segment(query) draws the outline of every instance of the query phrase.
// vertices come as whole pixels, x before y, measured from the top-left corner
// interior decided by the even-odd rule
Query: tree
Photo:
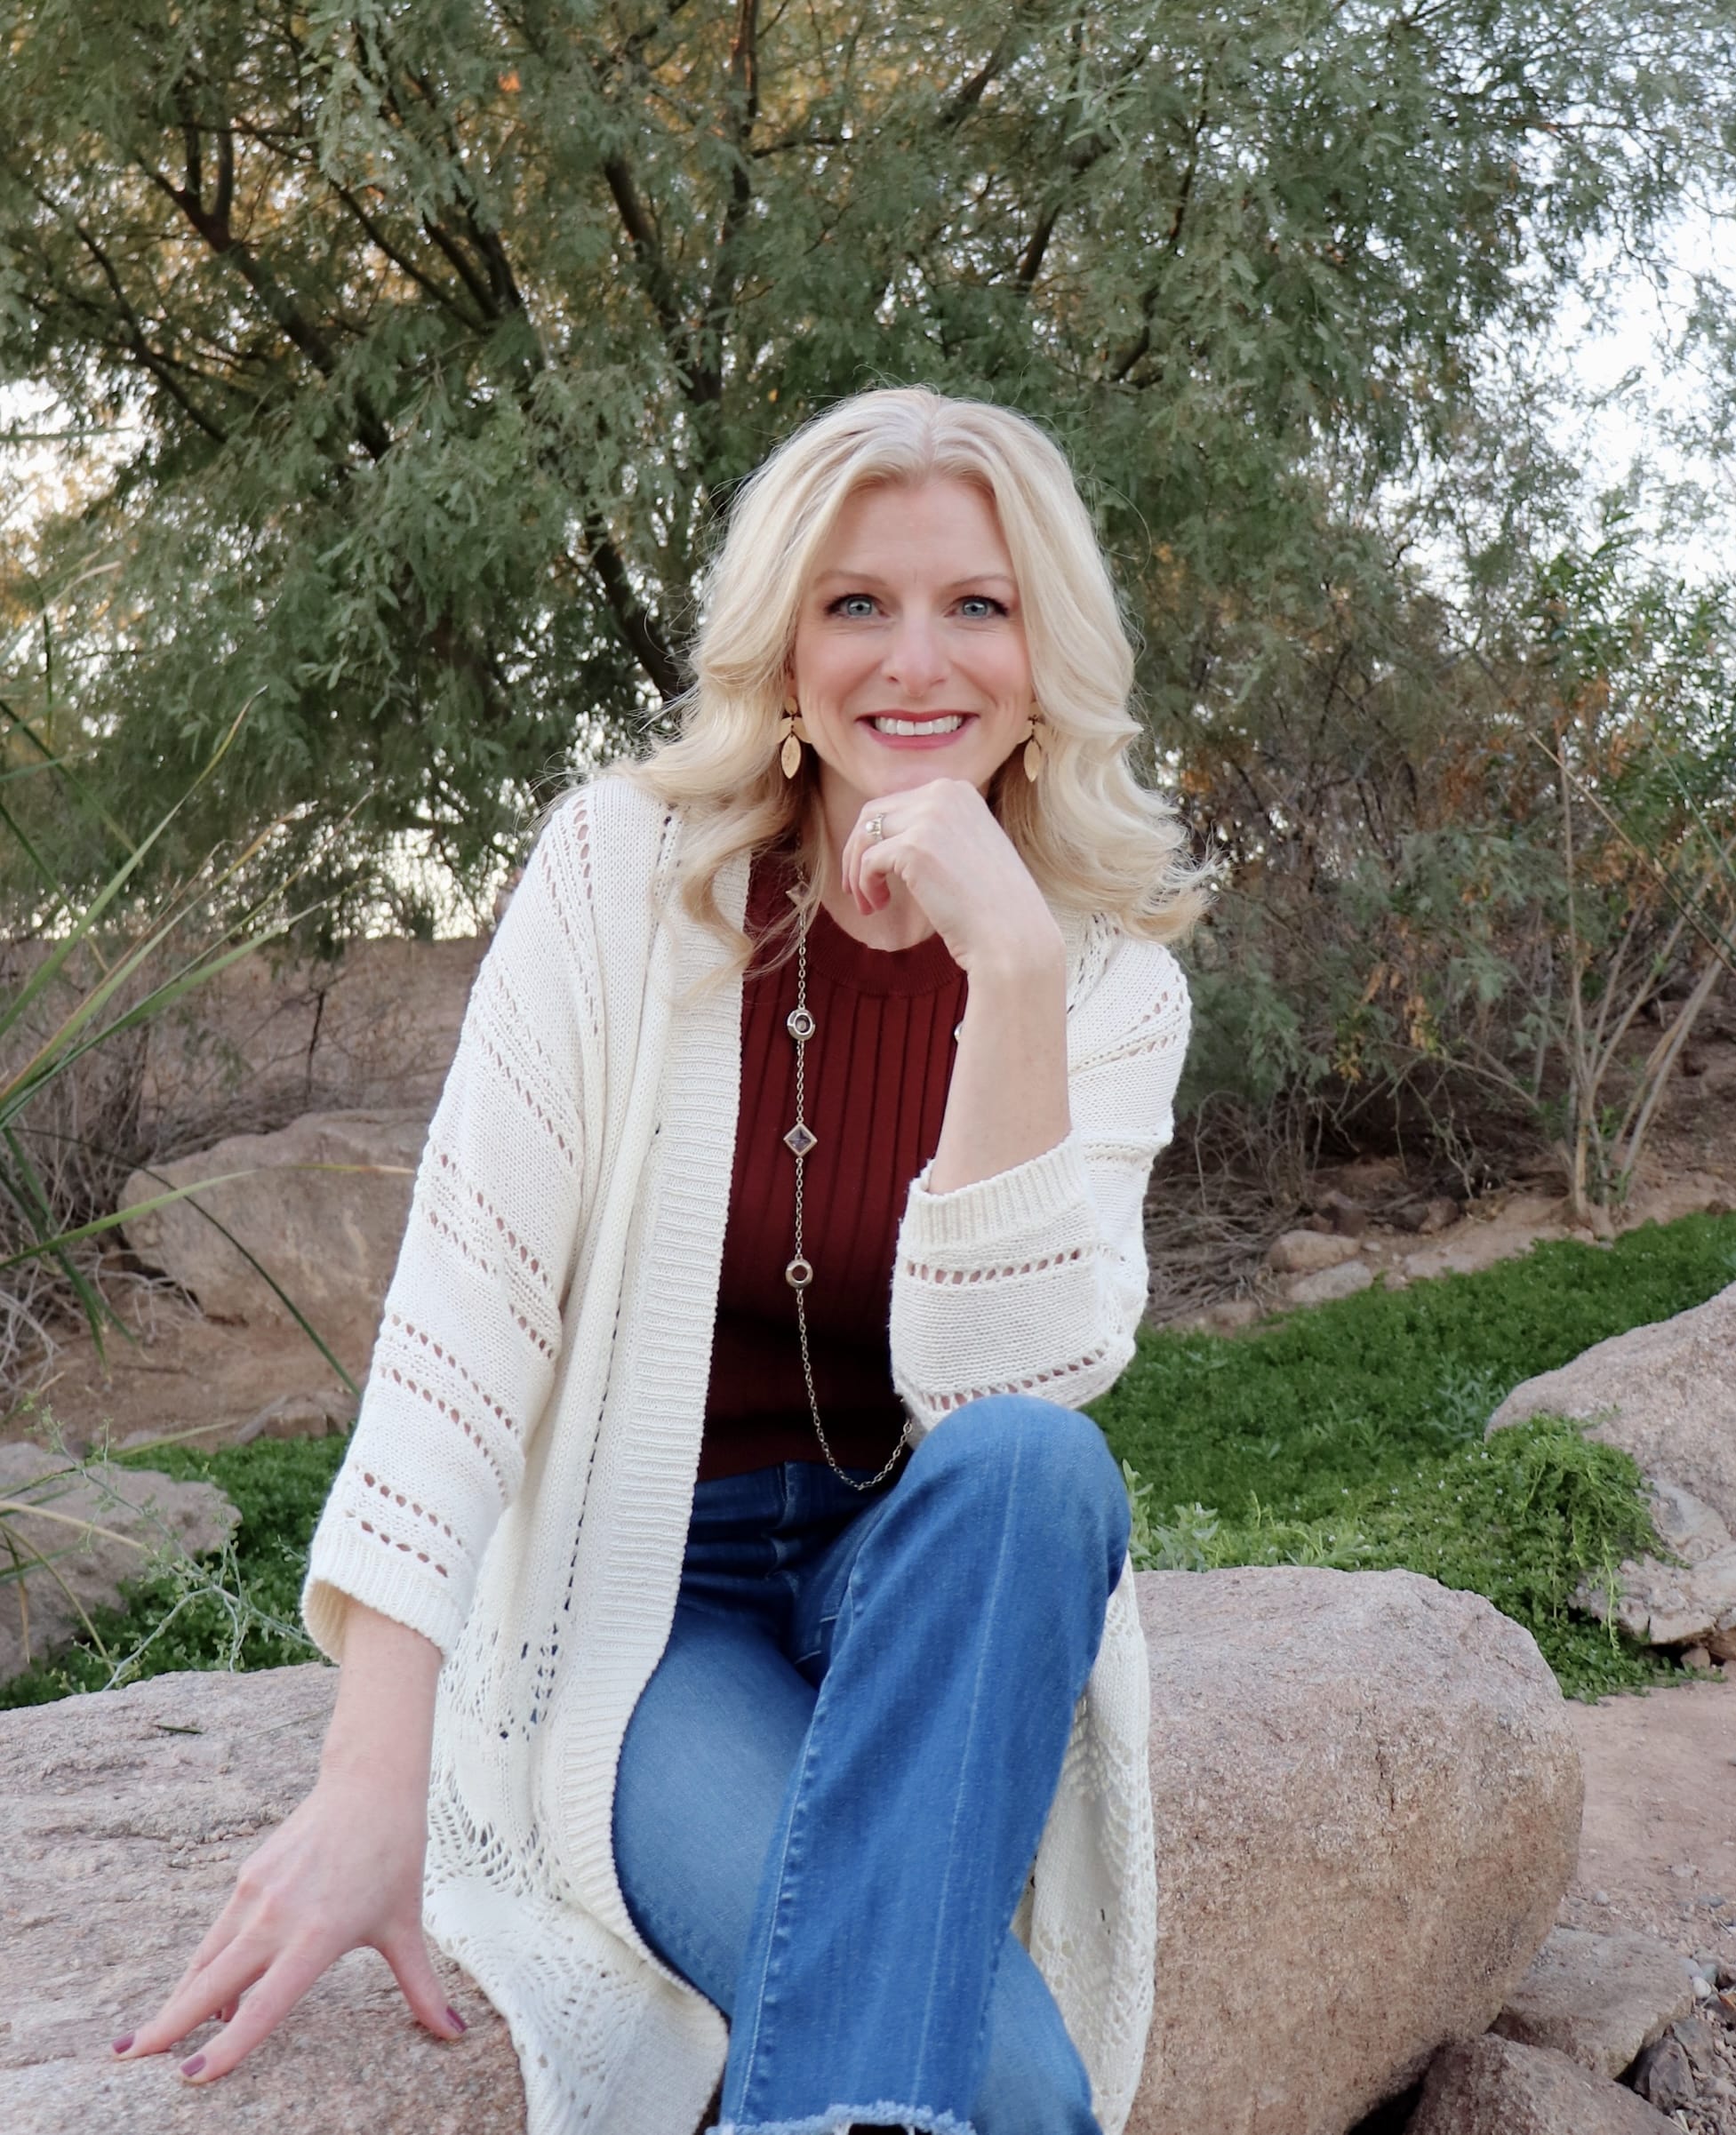
[[[796,420],[866,382],[918,380],[1009,401],[1047,421],[1083,468],[1146,637],[1145,685],[1159,743],[1187,756],[1207,727],[1222,763],[1263,748],[1262,661],[1317,643],[1347,603],[1380,622],[1396,598],[1367,508],[1382,484],[1440,449],[1478,393],[1487,334],[1535,322],[1596,231],[1645,244],[1693,174],[1719,172],[1732,36],[1722,0],[1565,8],[1540,0],[1119,0],[883,8],[844,0],[429,0],[281,5],[247,0],[0,0],[8,120],[0,140],[0,374],[47,386],[93,454],[90,492],[20,558],[56,633],[57,689],[13,677],[14,707],[52,717],[102,795],[160,806],[246,701],[249,732],[185,826],[188,842],[278,812],[357,895],[408,837],[475,883],[511,852],[540,779],[652,723],[678,689],[707,550],[734,484]],[[1209,798],[1236,823],[1234,780]]]

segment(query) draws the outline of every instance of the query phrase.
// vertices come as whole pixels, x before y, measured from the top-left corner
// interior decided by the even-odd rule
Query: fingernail
[[[135,2035],[128,2034],[113,2041],[111,2051],[117,2055],[124,2054],[129,2051],[132,2045]]]
[[[465,2020],[454,2007],[448,2006],[446,2015],[449,2023],[453,2028],[461,2033],[468,2029]]]
[[[206,2058],[201,2054],[193,2057],[180,2066],[180,2073],[186,2078],[195,2078],[203,2072],[206,2065]]]

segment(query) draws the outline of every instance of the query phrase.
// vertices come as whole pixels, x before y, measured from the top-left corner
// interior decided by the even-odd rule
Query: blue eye
[[[876,604],[873,597],[865,594],[855,594],[840,596],[829,604],[828,612],[845,616],[854,620],[867,619],[874,613]]]
[[[961,610],[965,612],[967,620],[985,620],[991,616],[1004,616],[1007,612],[1004,604],[990,596],[972,596],[962,598],[960,604]]]

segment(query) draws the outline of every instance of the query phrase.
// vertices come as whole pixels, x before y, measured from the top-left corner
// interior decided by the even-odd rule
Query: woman
[[[1141,1205],[1186,1047],[1186,989],[1167,948],[1201,902],[1170,816],[1126,770],[1132,662],[1108,574],[1062,458],[1032,425],[988,405],[894,390],[847,401],[789,439],[740,495],[712,588],[682,738],[553,812],[481,971],[426,1152],[356,1435],[314,1541],[304,1611],[342,1676],[315,1793],[259,1851],[165,2007],[117,2050],[158,2053],[213,2014],[224,2024],[182,2067],[199,2083],[230,2070],[343,1949],[380,1948],[424,2026],[457,2035],[423,1945],[423,1921],[511,2020],[534,2130],[690,2135],[721,2084],[721,2129],[768,2135],[892,2125],[986,2135],[1117,2135],[1136,2088],[1151,2003],[1155,1912],[1143,1666],[1120,1476],[1095,1427],[1076,1412],[1125,1364],[1146,1295]]]

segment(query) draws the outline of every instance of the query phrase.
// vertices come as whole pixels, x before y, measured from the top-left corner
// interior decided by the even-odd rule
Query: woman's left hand
[[[864,915],[883,909],[900,891],[910,895],[943,941],[955,963],[970,976],[1010,975],[1054,965],[1065,956],[1060,932],[1034,878],[980,791],[965,780],[943,779],[865,804],[841,853],[843,889]],[[881,835],[869,835],[877,819]]]

